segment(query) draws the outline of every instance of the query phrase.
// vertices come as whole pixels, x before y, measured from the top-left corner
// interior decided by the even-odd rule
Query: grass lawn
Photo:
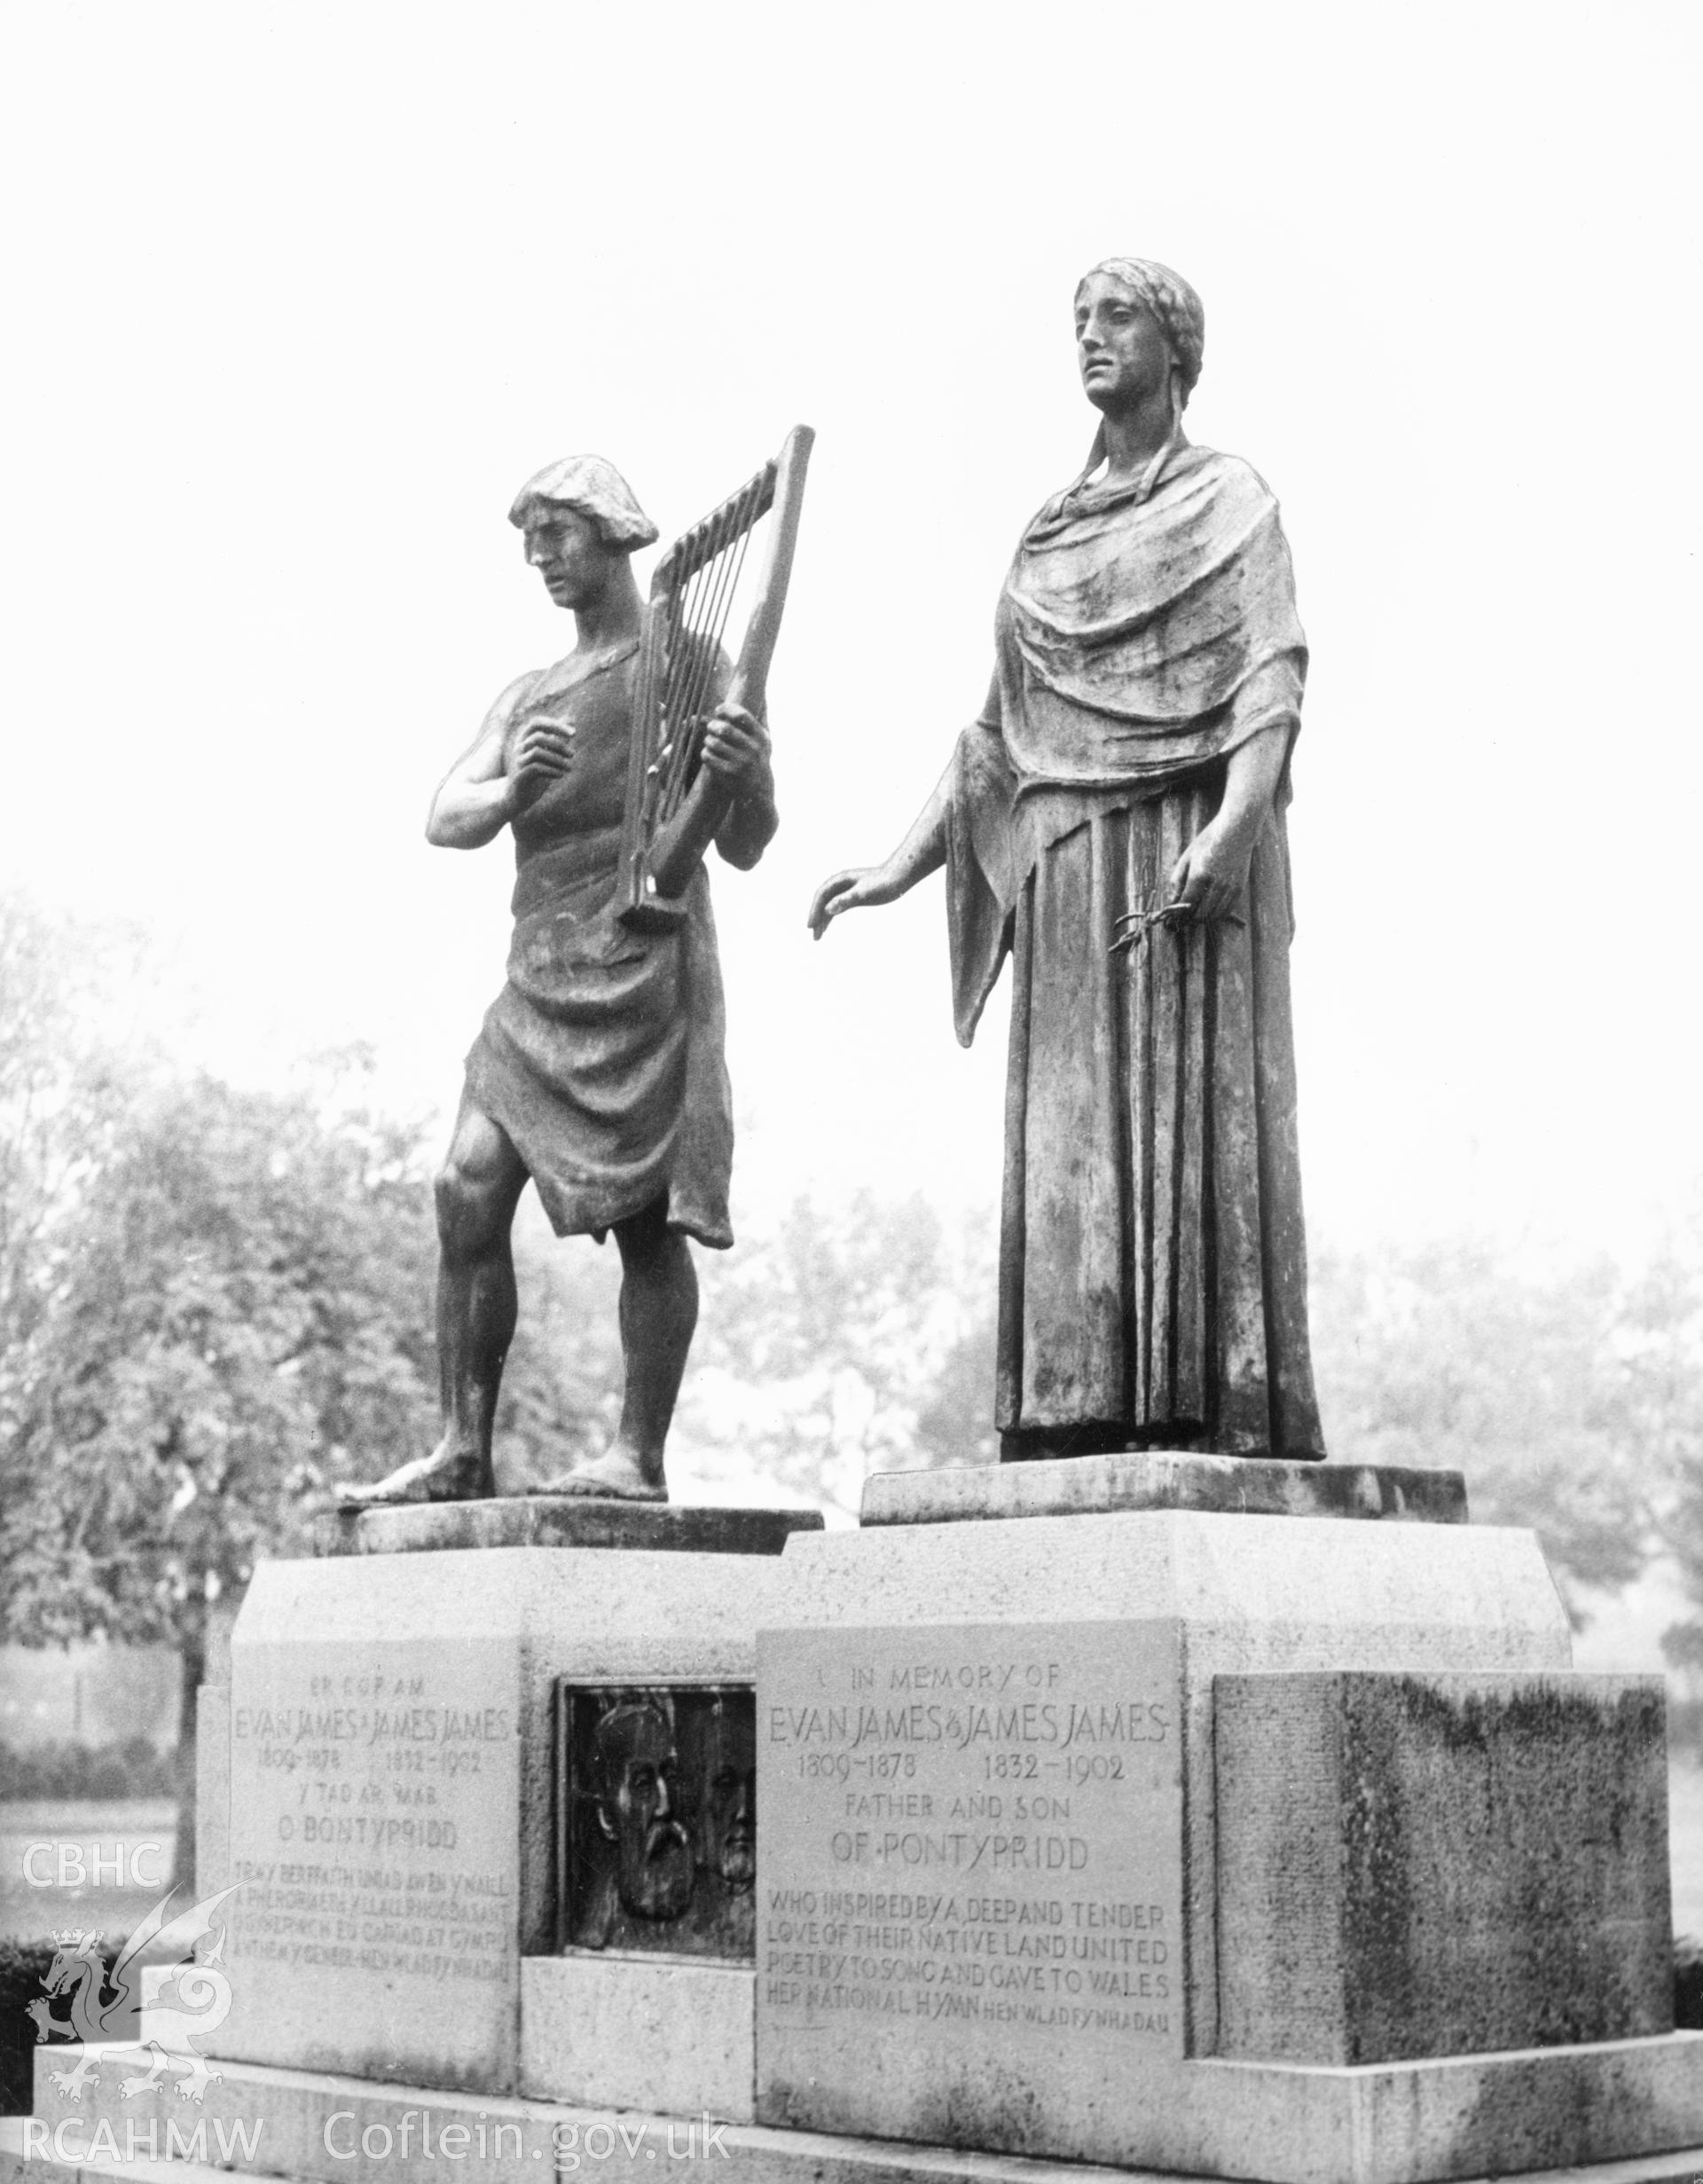
[[[176,1827],[176,1808],[165,1802],[114,1803],[61,1801],[0,1803],[0,1937],[35,1941],[44,1938],[54,1929],[93,1927],[109,1939],[122,1939],[164,1894],[170,1870]],[[34,1885],[26,1869],[50,1881],[50,1885]],[[123,1881],[115,1878],[115,1855],[122,1860]],[[67,1877],[62,1886],[59,1878],[62,1847]],[[83,1879],[75,1878],[80,1858]]]

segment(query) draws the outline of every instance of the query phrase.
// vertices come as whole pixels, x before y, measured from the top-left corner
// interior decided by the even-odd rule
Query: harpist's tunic
[[[1295,1457],[1323,1454],[1309,1359],[1288,967],[1291,921],[1283,789],[1257,845],[1238,923],[1153,931],[1139,947],[1110,955],[1118,915],[1165,903],[1173,862],[1219,807],[1228,754],[1266,727],[1296,734],[1307,655],[1275,499],[1245,463],[1204,448],[1173,452],[1145,500],[1133,481],[1079,486],[1047,505],[1024,533],[1000,601],[994,693],[954,757],[948,828],[948,899],[959,1036],[967,1044],[1008,947],[1014,963],[996,1412],[1008,1456],[1151,1446]]]
[[[505,988],[490,1010],[466,1065],[472,1101],[506,1131],[522,1157],[557,1234],[598,1234],[666,1196],[669,1225],[715,1248],[732,1244],[727,1205],[733,1142],[723,997],[707,876],[700,867],[683,897],[686,916],[673,931],[638,934],[608,915],[619,863],[636,648],[588,674],[572,657],[539,674],[512,709],[507,748],[532,720],[575,726],[577,765],[514,821],[518,868],[512,906],[515,920]]]

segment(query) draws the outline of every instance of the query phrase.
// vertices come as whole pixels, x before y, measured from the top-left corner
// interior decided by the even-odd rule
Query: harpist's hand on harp
[[[745,707],[724,702],[707,721],[702,756],[704,766],[722,778],[737,795],[743,797],[755,791],[772,789],[769,732],[761,720]]]

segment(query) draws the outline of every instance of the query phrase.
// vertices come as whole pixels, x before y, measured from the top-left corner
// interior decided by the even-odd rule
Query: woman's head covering
[[[1203,302],[1191,286],[1173,270],[1158,262],[1128,257],[1112,257],[1093,267],[1078,285],[1078,289],[1096,274],[1110,277],[1129,288],[1161,326],[1180,373],[1181,402],[1185,405],[1200,375],[1204,351],[1205,318]]]
[[[644,513],[624,478],[608,461],[591,454],[561,459],[540,470],[522,486],[508,513],[511,522],[522,529],[537,510],[567,507],[593,522],[604,546],[612,551],[632,552],[654,543],[660,535],[656,527]]]

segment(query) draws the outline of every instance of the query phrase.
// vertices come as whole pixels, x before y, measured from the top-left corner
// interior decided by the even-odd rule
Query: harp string
[[[749,487],[741,491],[730,510],[717,554],[715,578],[703,622],[697,632],[701,640],[695,659],[690,662],[683,709],[689,721],[699,711],[715,649],[718,645],[731,604],[729,577],[733,567],[734,542],[749,536],[749,505],[750,495]]]
[[[683,703],[693,669],[695,642],[707,604],[712,601],[725,533],[731,511],[725,508],[712,517],[704,547],[685,586],[669,660],[663,702],[671,758],[675,757],[690,717]]]
[[[724,550],[718,572],[718,582],[702,627],[695,632],[688,682],[680,702],[681,731],[677,743],[667,801],[670,816],[684,793],[687,774],[702,746],[704,702],[721,653],[721,643],[749,534],[749,527]]]
[[[730,540],[719,557],[717,585],[710,603],[703,627],[699,631],[681,706],[684,732],[678,760],[682,778],[698,743],[697,726],[720,653],[721,640],[730,612],[751,529],[742,507],[739,512],[742,522],[735,539]]]
[[[702,668],[705,656],[715,644],[729,556],[729,539],[718,538],[714,559],[707,572],[708,580],[700,612],[695,617],[682,654],[679,683],[674,696],[680,727],[679,742],[682,746],[689,737],[703,682]]]
[[[705,579],[688,587],[675,656],[671,659],[664,707],[668,730],[668,745],[657,805],[659,819],[671,818],[684,793],[687,774],[702,743],[702,711],[721,652],[721,641],[729,619],[757,515],[764,478],[760,473],[735,497],[716,525],[702,563],[694,576]]]
[[[700,712],[718,657],[721,641],[737,592],[743,565],[758,516],[761,479],[753,481],[743,494],[735,546],[726,554],[725,583],[715,606],[711,635],[702,657],[690,700],[689,711],[694,715]]]
[[[675,797],[675,784],[681,772],[682,747],[688,739],[690,717],[682,703],[691,668],[695,634],[707,596],[712,589],[723,518],[713,519],[705,551],[690,574],[669,625],[670,644],[662,705],[663,747],[658,755],[658,781],[655,808],[658,821],[669,816]]]
[[[683,585],[668,592],[663,622],[662,659],[662,687],[650,718],[656,748],[647,771],[643,821],[644,837],[647,840],[666,797],[681,721],[678,700],[687,637],[702,592],[705,562],[701,560],[687,577]]]

